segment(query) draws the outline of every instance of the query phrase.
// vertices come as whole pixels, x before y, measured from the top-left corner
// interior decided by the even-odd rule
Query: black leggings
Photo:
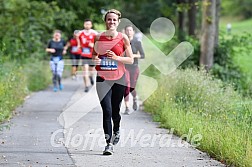
[[[53,82],[54,88],[58,87],[57,86],[57,81],[60,86],[61,84],[61,76],[58,74],[53,74],[52,80]]]
[[[99,98],[103,113],[103,128],[105,136],[105,138],[107,143],[111,143],[112,133],[112,120],[113,122],[113,132],[115,132],[119,130],[121,117],[120,114],[120,108],[126,86],[125,85],[125,80],[124,76],[118,80],[112,80],[114,81],[109,80],[105,80],[97,75],[96,84],[97,93]]]

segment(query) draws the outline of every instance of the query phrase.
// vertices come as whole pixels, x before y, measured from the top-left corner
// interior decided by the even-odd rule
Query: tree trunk
[[[197,0],[189,0],[190,10],[189,8],[188,15],[188,27],[189,25],[188,30],[188,34],[194,36],[195,36],[196,24],[196,7],[195,2],[196,4]]]
[[[183,41],[184,39],[184,34],[185,20],[184,13],[184,9],[179,8],[182,9],[178,11],[178,37],[180,41]],[[177,5],[185,4],[185,0],[177,0]]]
[[[216,50],[218,48],[219,40],[219,20],[220,16],[221,4],[221,0],[216,0],[216,15],[215,24],[216,28],[215,33],[215,45],[214,46]]]
[[[215,41],[216,21],[215,16],[216,18],[216,0],[203,0],[202,10],[202,27],[201,46],[200,65],[204,66],[207,71],[212,67],[213,63],[214,47]]]

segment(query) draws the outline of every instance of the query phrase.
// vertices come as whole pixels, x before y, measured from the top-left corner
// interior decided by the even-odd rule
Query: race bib
[[[83,54],[91,54],[91,52],[90,48],[83,48],[82,51]]]
[[[74,53],[78,52],[78,47],[77,46],[73,46],[71,50],[72,53]]]
[[[103,70],[108,70],[110,71],[117,70],[118,66],[118,62],[109,58],[105,57],[107,56],[103,56],[99,58],[101,58],[101,60],[100,69]]]

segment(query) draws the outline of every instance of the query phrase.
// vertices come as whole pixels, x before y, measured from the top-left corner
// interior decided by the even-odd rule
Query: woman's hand
[[[99,55],[95,56],[94,55],[93,59],[92,59],[95,65],[100,65],[101,61],[101,59],[97,56]]]
[[[140,58],[141,56],[138,52],[137,54],[133,54],[133,58]]]
[[[53,48],[47,48],[46,51],[50,53],[55,53],[57,51]]]
[[[119,55],[118,57],[113,51],[109,50],[107,50],[106,53],[107,57],[113,59],[114,60],[118,60]]]

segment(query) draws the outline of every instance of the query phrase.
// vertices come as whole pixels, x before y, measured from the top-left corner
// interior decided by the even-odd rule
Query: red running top
[[[76,55],[81,54],[81,50],[77,47],[78,44],[76,39],[75,38],[71,38],[69,42],[70,44],[70,52],[71,54],[75,54]]]
[[[89,30],[91,31],[87,34],[84,29],[80,34],[79,36],[80,42],[81,48],[82,46],[82,51],[81,56],[85,57],[92,58],[92,54],[93,48],[89,47],[89,43],[94,43],[94,40],[96,35],[96,31],[92,30]]]
[[[124,41],[122,33],[119,32],[115,39],[110,39],[105,36],[105,33],[102,33],[99,38],[98,41],[96,41],[94,48],[95,48],[95,52],[100,56],[98,57],[106,56],[106,51],[109,50],[113,51],[117,56],[119,56],[123,57],[124,55],[125,48],[124,47]],[[97,65],[96,68],[98,75],[99,76],[106,80],[117,80],[121,78],[124,75],[125,71],[125,67],[123,63],[119,62],[117,62],[117,69],[113,70],[102,70],[100,65]]]

